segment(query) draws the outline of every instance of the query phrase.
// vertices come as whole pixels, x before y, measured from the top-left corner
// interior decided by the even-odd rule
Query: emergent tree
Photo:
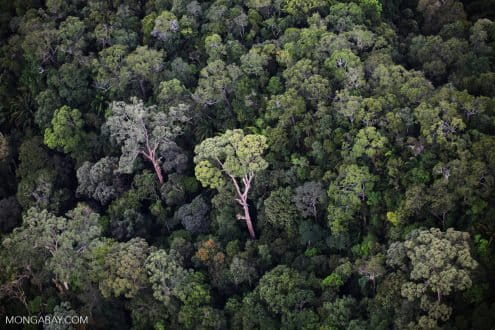
[[[195,175],[203,186],[215,189],[223,189],[226,184],[225,175],[231,180],[237,194],[236,201],[240,204],[244,211],[244,215],[237,214],[238,220],[245,220],[251,238],[255,239],[255,234],[250,215],[248,201],[248,194],[251,187],[255,174],[267,168],[268,164],[262,157],[263,152],[267,147],[267,140],[265,136],[252,134],[244,135],[243,131],[239,129],[227,130],[223,135],[207,139],[195,148]],[[242,179],[242,189],[238,180]]]
[[[106,123],[105,126],[109,133],[111,138],[121,145],[122,154],[119,163],[119,171],[125,173],[132,173],[137,156],[141,155],[147,160],[151,162],[161,185],[164,181],[161,166],[161,160],[160,153],[166,152],[168,149],[176,147],[175,138],[183,132],[183,124],[189,120],[187,113],[189,107],[181,103],[176,107],[170,107],[168,113],[159,112],[155,106],[146,107],[141,100],[132,97],[130,105],[124,102],[114,102],[111,106],[111,114]]]

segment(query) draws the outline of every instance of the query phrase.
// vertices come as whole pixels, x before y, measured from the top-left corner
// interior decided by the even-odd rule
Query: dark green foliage
[[[293,196],[292,189],[288,188],[281,188],[277,190],[272,192],[268,198],[264,201],[265,211],[267,222],[277,228],[281,228],[290,231],[296,226],[297,214],[297,210],[292,202]]]
[[[110,157],[104,157],[94,164],[86,162],[77,170],[77,176],[79,184],[77,189],[77,193],[98,200],[103,205],[105,205],[116,197],[123,189],[123,181],[115,172],[118,167],[118,159]]]
[[[65,328],[122,329],[493,329],[495,310],[495,222],[495,21],[493,0],[204,0],[200,1],[174,0],[16,0],[0,2],[0,301],[0,326],[7,315],[89,315],[89,325],[57,325]]]
[[[300,213],[305,217],[314,217],[314,219],[317,219],[319,214],[320,214],[326,203],[326,194],[321,183],[315,182],[306,182],[305,184],[296,188],[295,193],[293,200]]]
[[[69,161],[58,156],[50,157],[47,150],[43,147],[41,138],[37,137],[33,137],[24,141],[19,150],[19,158],[20,164],[17,170],[17,174],[19,181],[17,192],[17,198],[21,206],[25,209],[32,207],[49,210],[58,213],[65,209],[66,206],[72,197],[73,192],[65,187],[69,185],[69,176],[73,175]]]
[[[21,209],[19,204],[14,196],[10,196],[10,197],[0,200],[0,231],[4,233],[9,232],[13,229],[19,224],[21,216]]]
[[[204,198],[200,195],[194,199],[190,204],[186,204],[180,207],[177,211],[175,215],[186,229],[187,230],[193,233],[202,233],[208,231],[208,221],[207,216],[209,211],[209,207],[204,200]]]

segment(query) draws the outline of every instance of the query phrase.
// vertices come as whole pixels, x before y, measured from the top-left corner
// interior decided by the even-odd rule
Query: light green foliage
[[[327,317],[324,321],[324,325],[330,329],[335,329],[350,328],[350,322],[353,318],[354,313],[356,308],[356,301],[353,297],[349,296],[343,296],[345,297],[339,298],[332,302],[325,302],[323,305],[323,309]]]
[[[331,183],[327,191],[329,199],[328,213],[328,217],[332,231],[336,233],[347,231],[351,222],[356,212],[360,210],[361,206],[367,199],[367,198],[372,191],[377,178],[369,172],[368,167],[353,165],[343,165],[339,170],[339,175],[336,180]]]
[[[296,224],[295,222],[297,215],[297,210],[292,200],[293,198],[293,193],[290,187],[280,188],[271,192],[268,198],[264,202],[266,218],[268,222],[274,226],[285,230],[291,232],[294,230]]]
[[[333,273],[328,276],[322,281],[322,286],[325,287],[333,287],[338,288],[344,284],[344,283],[341,277],[338,273]]]
[[[349,31],[344,33],[347,42],[350,47],[356,54],[360,54],[371,48],[375,45],[386,46],[390,41],[386,41],[382,39],[377,35],[373,32],[362,27],[357,27]],[[380,31],[386,36],[391,38],[395,38],[395,32],[392,30],[388,30],[386,31]],[[381,27],[385,29],[387,27],[383,26]]]
[[[95,84],[95,88],[104,92],[109,91],[116,93],[126,88],[126,79],[122,80],[120,76],[120,71],[124,64],[124,60],[128,53],[128,48],[124,45],[117,44],[104,49],[99,54],[98,59],[94,59],[92,63],[95,72],[94,76]]]
[[[387,217],[387,221],[391,223],[394,226],[398,225],[400,223],[400,219],[397,213],[395,212],[387,212],[386,217]]]
[[[293,65],[289,67],[283,72],[283,76],[286,80],[286,85],[290,88],[296,88],[300,87],[301,83],[312,75],[317,73],[317,67],[314,62],[309,59],[303,59],[298,61]]]
[[[226,48],[222,41],[221,37],[217,34],[213,34],[208,36],[205,38],[205,49],[210,61],[218,60],[222,59],[223,56],[226,55]]]
[[[170,304],[171,297],[177,297],[178,291],[183,286],[188,285],[187,282],[189,275],[189,271],[183,268],[182,263],[182,258],[175,250],[171,250],[168,252],[162,249],[151,252],[145,262],[145,266],[153,291],[153,297],[167,305]]]
[[[58,33],[61,40],[59,46],[59,52],[66,56],[68,55],[75,56],[82,56],[82,51],[86,46],[87,41],[85,35],[85,31],[86,27],[83,21],[78,18],[79,17],[69,16],[60,24]]]
[[[38,94],[36,98],[37,108],[34,117],[35,122],[39,127],[43,131],[50,126],[53,115],[57,109],[58,109],[62,106],[60,96],[52,89],[46,89]]]
[[[351,275],[353,270],[352,265],[348,260],[337,267],[329,276],[325,277],[321,283],[321,287],[328,287],[335,290],[339,289],[348,279]]]
[[[489,244],[490,244],[488,240],[483,238],[479,235],[476,235],[474,240],[476,245],[477,253],[484,257],[488,255],[489,248]]]
[[[72,109],[67,106],[64,106],[56,110],[53,118],[51,122],[51,126],[45,130],[44,141],[47,146],[53,149],[57,148],[62,150],[66,153],[76,153],[85,142],[85,134],[83,130],[84,121],[78,109]]]
[[[15,251],[17,246],[22,247],[24,242],[29,244],[26,248],[34,253],[39,253],[44,256],[46,269],[53,273],[53,280],[65,290],[79,288],[84,285],[83,281],[87,280],[86,273],[87,266],[84,259],[87,253],[88,246],[102,233],[99,224],[99,216],[88,207],[81,204],[75,209],[67,213],[66,217],[58,217],[45,210],[39,211],[33,208],[29,209],[23,220],[23,225],[15,230],[13,234],[4,241],[4,245]]]
[[[383,153],[388,142],[387,138],[381,135],[379,131],[374,127],[365,127],[359,131],[356,137],[355,142],[352,148],[351,153],[352,157],[357,158],[365,155],[372,159],[373,159]]]
[[[310,99],[321,100],[329,97],[330,91],[330,85],[329,81],[318,73],[317,67],[314,62],[308,59],[304,59],[297,62],[292,66],[288,68],[283,72],[283,76],[286,80],[286,86],[297,91],[304,96]]]
[[[48,72],[47,82],[49,87],[57,92],[63,102],[68,105],[76,107],[80,107],[84,106],[84,103],[89,101],[91,94],[89,87],[89,72],[87,67],[76,63],[64,63],[57,72]]]
[[[284,0],[282,7],[284,11],[291,15],[299,16],[306,15],[315,10],[329,5],[331,1],[325,0]]]
[[[378,243],[376,242],[376,238],[371,235],[367,235],[359,244],[354,245],[351,250],[353,254],[359,257],[370,257],[375,251],[375,253],[379,251],[380,247]]]
[[[220,170],[210,162],[206,160],[201,160],[195,167],[195,174],[197,179],[201,182],[204,187],[208,187],[212,189],[220,189],[224,187],[225,183],[225,179],[222,174],[221,170]]]
[[[352,30],[355,26],[363,24],[365,20],[365,16],[360,6],[354,2],[338,2],[330,7],[329,15],[326,18],[333,30],[340,32]]]
[[[491,330],[495,321],[495,257],[495,0],[17,0],[0,2],[0,236],[0,315],[89,315],[91,327],[106,329],[254,329],[267,330],[462,329]],[[57,324],[61,329],[79,326]]]
[[[201,104],[206,106],[210,106],[218,103],[223,102],[229,105],[229,94],[234,90],[235,84],[241,73],[240,69],[235,65],[226,65],[226,63],[220,60],[216,60],[211,62],[210,62],[201,70],[197,88],[193,96],[194,99]]]
[[[139,291],[145,287],[147,281],[147,277],[145,269],[145,262],[149,252],[149,247],[145,240],[138,238],[134,238],[124,243],[114,243],[102,251],[103,253],[101,267],[98,271],[99,281],[99,287],[101,294],[105,297],[115,296],[116,297],[123,295],[127,298],[134,297]]]
[[[373,21],[375,21],[379,19],[382,12],[383,11],[381,2],[378,0],[359,0],[359,4],[367,18]]]
[[[348,90],[345,90],[337,92],[333,106],[338,113],[344,117],[352,124],[359,118],[359,113],[362,108],[362,104],[363,100],[360,96],[351,95]]]
[[[201,182],[203,186],[220,189],[225,183],[222,172],[229,176],[238,177],[242,177],[251,173],[256,173],[265,169],[269,165],[262,157],[263,153],[268,146],[265,137],[261,135],[247,134],[246,136],[242,130],[237,129],[235,130],[228,130],[222,135],[204,140],[200,145],[196,146],[194,161],[196,164],[195,170],[196,178]]]
[[[388,94],[396,95],[397,98],[396,102],[406,105],[410,103],[414,104],[418,104],[423,100],[428,99],[431,95],[433,88],[432,83],[425,79],[422,73],[415,71],[409,71],[399,65],[389,65],[379,64],[373,71],[370,83],[375,94],[385,96]]]
[[[268,55],[261,52],[260,49],[253,48],[246,54],[242,55],[240,59],[241,63],[241,68],[245,73],[249,75],[253,75],[259,77],[263,77],[265,74],[265,68],[268,63],[269,59]]]
[[[283,90],[283,85],[280,79],[281,78],[274,76],[276,77],[271,77],[268,83],[267,90],[271,95],[273,95],[280,94]]]
[[[377,278],[381,277],[386,273],[385,262],[385,257],[382,253],[371,256],[365,260],[358,261],[358,272],[372,282],[374,288],[376,288],[376,282]]]
[[[265,115],[268,120],[277,120],[278,126],[283,127],[288,127],[292,125],[296,119],[302,117],[306,111],[306,105],[303,97],[299,96],[294,89],[290,89],[283,94],[273,96],[268,103]]]
[[[144,99],[147,95],[147,89],[146,84],[150,84],[153,86],[157,86],[162,70],[163,72],[163,61],[165,57],[165,52],[161,50],[150,49],[146,46],[139,46],[134,51],[127,55],[124,61],[125,65],[120,69],[119,78],[124,88],[126,85],[135,84]]]
[[[187,91],[181,82],[177,79],[170,80],[161,82],[158,88],[159,88],[158,100],[166,106],[175,106],[181,103],[185,103],[184,101],[187,97]]]
[[[195,18],[190,16],[185,15],[184,14],[179,21],[180,32],[181,36],[185,37],[186,38],[191,38],[196,36],[197,32],[198,24]]]
[[[477,263],[470,255],[469,242],[468,244],[469,234],[449,229],[445,232],[435,229],[431,229],[428,231],[420,231],[410,239],[404,242],[407,256],[410,260],[412,268],[410,275],[411,280],[423,282],[423,285],[419,284],[409,283],[403,287],[403,295],[407,297],[415,297],[414,291],[409,295],[409,290],[427,292],[439,293],[441,295],[448,295],[455,290],[463,290],[471,286],[470,271],[476,267]]]
[[[367,127],[363,128],[368,131],[368,127],[375,127],[373,125],[377,123],[381,123],[383,119],[381,117],[384,113],[384,109],[387,105],[388,99],[384,98],[366,98],[362,99],[359,110],[357,111],[356,118],[359,122],[364,123]],[[390,123],[390,130],[394,129]],[[401,113],[396,115],[401,116]]]
[[[450,295],[454,292],[468,289],[472,284],[471,273],[477,266],[477,262],[471,257],[469,243],[469,233],[457,231],[450,228],[443,232],[436,228],[432,228],[428,230],[418,230],[411,233],[406,241],[392,245],[387,252],[387,264],[407,267],[409,281],[402,284],[401,295],[411,301],[420,300],[421,308],[428,313],[428,316],[418,322],[436,322],[440,320],[446,321],[450,317],[451,308],[443,302],[443,297]]]
[[[177,297],[186,305],[194,307],[198,307],[209,303],[211,299],[211,294],[208,285],[204,283],[205,281],[205,277],[202,273],[198,272],[192,272],[189,277],[185,283],[185,285],[181,286],[181,290],[177,290]]]
[[[179,35],[180,29],[180,25],[178,20],[176,16],[172,13],[168,11],[162,11],[156,18],[154,22],[154,26],[151,32],[151,36],[152,36],[162,41],[171,41]]]
[[[283,50],[282,57],[279,58],[287,64],[293,63],[296,60],[307,58],[313,58],[319,61],[320,59],[317,53],[320,49],[319,48],[321,40],[326,34],[324,32],[326,29],[319,25],[325,24],[317,13],[313,17],[317,19],[316,26],[312,26],[309,28],[304,28],[300,29],[290,28],[286,30],[285,35],[287,38],[283,46]],[[282,60],[286,55],[290,56],[286,60]],[[313,18],[309,18],[307,23],[311,24],[309,21]]]
[[[328,59],[326,59],[324,64],[326,69],[329,70],[334,79],[339,85],[351,90],[361,87],[364,83],[364,75],[362,65],[359,57],[354,54],[350,49],[334,51]]]
[[[199,328],[204,329],[221,329],[226,327],[226,323],[222,311],[213,308],[209,306],[203,306],[199,308],[194,307],[189,305],[186,305],[181,308],[179,315],[179,320],[183,326],[187,329],[195,329]]]
[[[271,6],[275,1],[271,0],[248,0],[247,2],[247,6],[258,10],[263,8],[267,8]]]
[[[460,142],[460,136],[467,126],[466,120],[464,119],[463,112],[473,115],[479,115],[485,112],[489,103],[487,99],[482,97],[477,98],[470,95],[465,92],[460,92],[448,87],[444,87],[437,92],[430,100],[422,102],[415,110],[414,113],[421,126],[421,132],[429,144],[437,143],[447,147],[455,145]]]
[[[143,18],[141,22],[142,24],[143,39],[144,39],[146,45],[149,41],[154,27],[156,16],[158,15],[154,12],[153,12]]]
[[[301,302],[311,302],[314,298],[314,293],[307,288],[307,283],[304,277],[296,271],[284,265],[279,265],[263,276],[260,280],[257,289],[263,302],[266,303],[271,311],[278,314],[288,314],[298,306]]]
[[[257,276],[257,272],[255,267],[250,262],[243,258],[238,257],[234,257],[230,265],[229,270],[234,284],[238,285],[245,282],[251,284]]]

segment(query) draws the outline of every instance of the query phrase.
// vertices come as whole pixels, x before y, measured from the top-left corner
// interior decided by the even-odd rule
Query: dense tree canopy
[[[463,329],[492,330],[495,320],[495,0],[141,0],[13,0],[0,3],[0,330],[8,316],[87,316],[89,325],[51,324],[43,328],[134,329]]]

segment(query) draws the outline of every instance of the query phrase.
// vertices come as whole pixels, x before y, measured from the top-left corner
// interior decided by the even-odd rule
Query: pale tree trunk
[[[237,218],[245,221],[251,238],[256,240],[256,236],[250,215],[248,201],[248,194],[251,187],[251,183],[254,176],[253,172],[242,176],[243,188],[242,192],[235,176],[229,175],[236,189],[238,197],[236,200],[242,207],[245,215],[237,215]]]
[[[157,158],[156,153],[158,147],[158,143],[152,148],[149,143],[149,140],[147,132],[146,127],[144,127],[146,142],[146,150],[141,150],[140,153],[147,159],[152,163],[154,169],[160,183],[161,184],[163,184],[163,177],[162,170],[160,166],[159,161]]]
[[[156,150],[157,146],[156,145],[153,149],[149,149],[148,147],[146,151],[141,151],[141,154],[152,163],[154,169],[160,183],[161,184],[163,184],[163,176],[161,168],[159,162],[156,158]]]
[[[159,162],[155,159],[153,159],[152,162],[155,172],[159,180],[160,184],[163,184],[164,181],[162,171]]]
[[[60,280],[56,279],[52,279],[52,281],[55,286],[59,292],[60,294],[65,295],[68,290],[69,290],[68,283],[64,281],[61,282]]]
[[[256,237],[253,226],[250,216],[248,206],[249,205],[245,204],[243,206],[244,214],[244,218],[246,222],[247,227],[250,235],[252,239],[256,239]]]

